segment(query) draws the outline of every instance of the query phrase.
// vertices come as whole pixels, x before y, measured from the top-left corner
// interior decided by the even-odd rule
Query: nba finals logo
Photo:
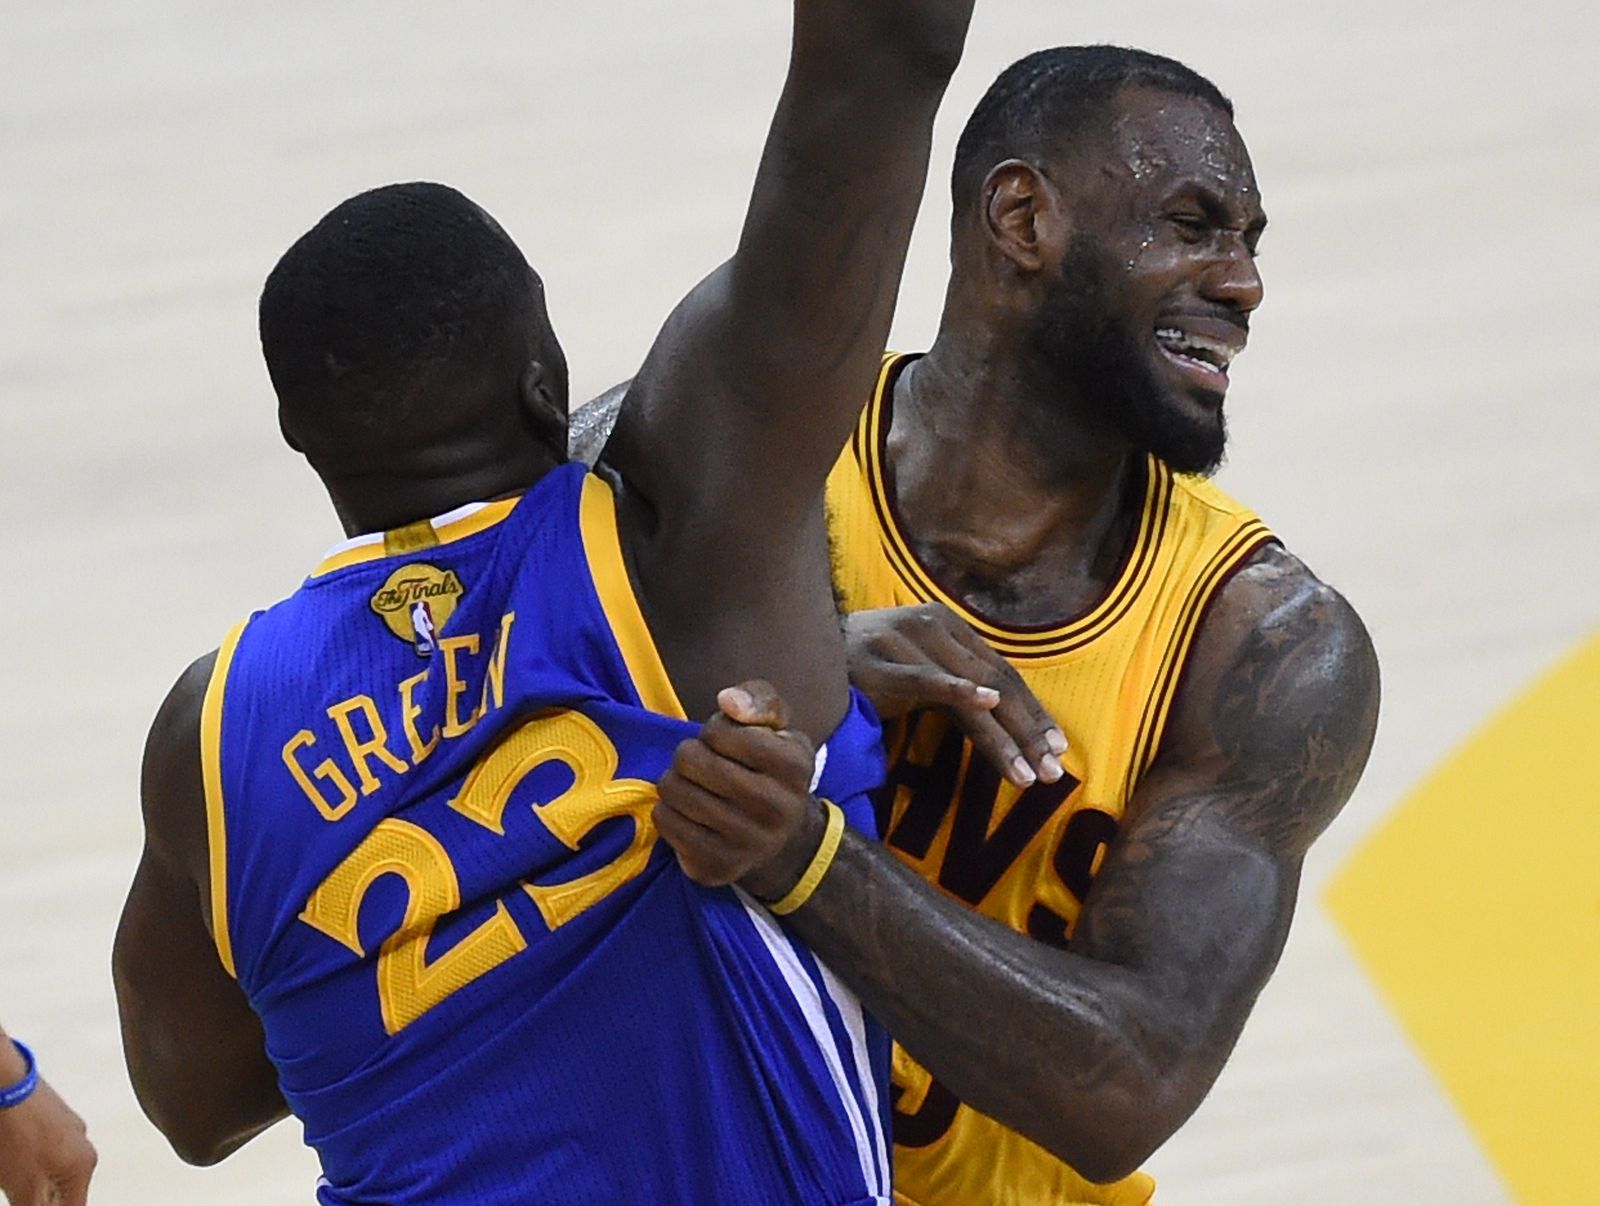
[[[426,658],[430,657],[437,647],[434,634],[436,629],[430,605],[426,600],[420,600],[411,605],[411,625],[415,635],[413,643],[418,656]]]
[[[395,636],[411,644],[420,657],[429,658],[437,648],[437,633],[448,622],[464,592],[464,587],[455,571],[445,570],[423,563],[414,563],[396,570],[370,600],[371,607]]]

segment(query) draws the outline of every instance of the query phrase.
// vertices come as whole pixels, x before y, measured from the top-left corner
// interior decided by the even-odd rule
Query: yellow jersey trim
[[[230,977],[237,978],[229,928],[227,896],[227,858],[226,827],[221,769],[222,712],[227,678],[233,656],[246,622],[241,622],[230,631],[219,649],[203,700],[200,721],[201,766],[206,815],[209,875],[213,938],[222,965]]]
[[[1162,661],[1154,689],[1147,698],[1134,746],[1134,757],[1130,759],[1124,799],[1131,796],[1139,780],[1154,761],[1192,645],[1206,611],[1219,590],[1246,561],[1265,545],[1276,541],[1274,534],[1260,520],[1251,520],[1234,533],[1212,557],[1192,587]]]
[[[438,533],[431,521],[420,520],[399,528],[388,530],[383,535],[384,556],[403,556],[427,548],[436,547],[439,543]]]
[[[1147,455],[1144,467],[1144,497],[1138,530],[1114,583],[1088,612],[1066,623],[1035,628],[1005,625],[989,620],[943,590],[922,565],[901,528],[889,485],[884,458],[889,390],[907,355],[886,356],[874,394],[853,437],[853,452],[863,470],[876,515],[883,549],[888,563],[907,590],[923,602],[939,602],[950,608],[1002,655],[1018,661],[1053,658],[1078,649],[1108,632],[1135,604],[1155,565],[1168,524],[1174,487],[1173,473],[1159,458]]]
[[[402,555],[463,539],[488,529],[506,518],[520,501],[520,497],[513,497],[484,504],[467,516],[438,526],[424,520],[387,532],[367,543],[335,553],[320,563],[308,576],[314,579],[349,566],[380,560],[390,556]],[[431,529],[434,539],[428,540],[419,530],[424,523]]]
[[[584,479],[580,507],[580,530],[596,593],[641,702],[652,711],[679,719],[688,719],[650,633],[627,572],[617,527],[615,497],[609,484],[592,473]]]

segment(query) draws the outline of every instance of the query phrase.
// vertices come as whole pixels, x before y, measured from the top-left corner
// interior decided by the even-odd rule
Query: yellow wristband
[[[822,799],[822,803],[827,814],[825,829],[821,842],[809,865],[795,886],[783,898],[767,906],[773,914],[781,916],[794,912],[810,899],[834,860],[841,842],[845,821],[843,811],[830,800]]]

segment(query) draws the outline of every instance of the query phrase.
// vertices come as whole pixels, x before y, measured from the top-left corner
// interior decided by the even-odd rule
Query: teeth
[[[1170,350],[1179,353],[1196,353],[1200,355],[1186,355],[1185,359],[1198,360],[1215,368],[1227,369],[1237,350],[1230,345],[1206,336],[1188,333],[1176,328],[1158,328],[1155,334],[1157,341]]]

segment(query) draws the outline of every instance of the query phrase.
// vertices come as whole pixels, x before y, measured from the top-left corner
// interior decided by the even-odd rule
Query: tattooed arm
[[[1037,1141],[1090,1179],[1109,1181],[1130,1173],[1193,1112],[1215,1081],[1281,951],[1293,912],[1303,855],[1353,791],[1371,747],[1378,707],[1378,669],[1370,639],[1350,605],[1287,554],[1271,548],[1224,587],[1201,631],[1159,758],[1134,795],[1121,838],[1107,854],[1067,950],[1054,949],[966,909],[930,887],[880,847],[850,834],[814,897],[789,920],[912,1055],[961,1100]]]

